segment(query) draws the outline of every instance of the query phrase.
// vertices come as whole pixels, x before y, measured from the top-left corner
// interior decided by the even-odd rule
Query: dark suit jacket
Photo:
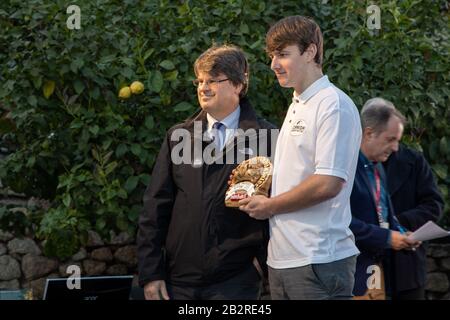
[[[390,231],[379,226],[373,189],[369,179],[366,174],[363,162],[359,158],[353,187],[350,199],[351,204],[352,218],[350,228],[355,236],[356,244],[361,253],[357,258],[357,262],[355,276],[355,284],[353,292],[354,295],[364,295],[367,290],[367,280],[371,275],[367,270],[369,266],[382,263],[385,276],[386,289],[387,293],[391,293],[391,269],[390,260],[391,250],[387,248],[388,238]],[[398,231],[398,223],[393,216],[393,210],[391,201],[388,196],[388,207],[389,211],[388,218],[390,229]],[[386,178],[384,170],[381,164],[376,164],[380,174],[381,182],[387,191]]]
[[[415,231],[429,220],[437,221],[442,213],[443,204],[443,200],[439,192],[430,167],[423,155],[404,146],[400,146],[399,151],[391,155],[389,159],[384,164],[388,178],[388,186],[395,212],[400,223],[407,229],[411,231]],[[426,268],[426,244],[424,244],[415,251],[404,250],[394,252],[396,287],[397,291],[401,291],[413,289],[425,286]]]

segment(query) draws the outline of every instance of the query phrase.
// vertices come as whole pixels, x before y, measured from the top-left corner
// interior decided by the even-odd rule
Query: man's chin
[[[201,107],[201,108],[205,110],[209,108],[209,104],[207,102],[203,101],[199,101],[199,103]]]
[[[289,85],[289,82],[285,79],[278,79],[278,82],[280,86],[284,88],[288,88],[293,87]]]
[[[202,108],[206,108],[210,107],[211,103],[211,99],[209,98],[205,99],[200,99],[199,102],[200,106],[202,106]]]

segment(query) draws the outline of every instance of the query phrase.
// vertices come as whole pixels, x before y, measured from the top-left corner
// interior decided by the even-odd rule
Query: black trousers
[[[251,264],[245,271],[227,280],[206,286],[198,287],[174,286],[167,282],[167,288],[170,299],[177,300],[259,300],[262,289],[262,281],[256,268]]]
[[[394,300],[425,300],[425,289],[424,287],[420,287],[414,289],[397,292],[392,298]]]

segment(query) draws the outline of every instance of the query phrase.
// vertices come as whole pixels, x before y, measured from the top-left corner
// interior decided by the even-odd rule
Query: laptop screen
[[[47,279],[44,294],[44,300],[129,300],[133,277],[131,274],[126,276],[107,276],[91,277],[69,278],[61,278]],[[74,286],[70,284],[76,283],[79,279],[78,286]]]

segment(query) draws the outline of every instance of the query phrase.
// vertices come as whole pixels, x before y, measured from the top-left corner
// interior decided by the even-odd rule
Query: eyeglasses
[[[207,80],[207,81],[196,79],[193,80],[193,83],[195,87],[199,87],[205,85],[205,83],[208,87],[217,85],[218,83],[223,82],[229,80],[227,77],[226,79],[218,80]]]

